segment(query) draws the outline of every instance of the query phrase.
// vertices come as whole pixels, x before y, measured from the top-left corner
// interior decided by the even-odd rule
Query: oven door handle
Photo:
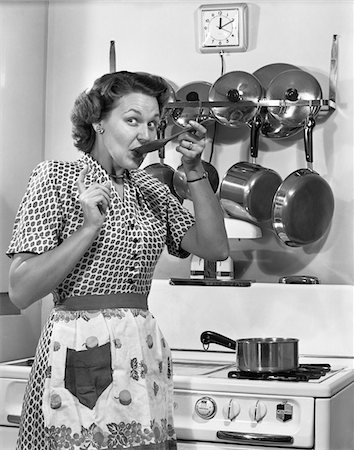
[[[239,441],[241,443],[250,442],[253,444],[261,443],[262,444],[274,444],[278,443],[287,444],[292,444],[294,440],[292,436],[284,435],[261,434],[253,433],[232,432],[222,431],[217,431],[217,438],[235,442]]]

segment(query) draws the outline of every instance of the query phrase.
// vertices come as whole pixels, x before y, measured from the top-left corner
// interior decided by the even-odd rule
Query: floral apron
[[[103,449],[142,448],[163,449],[176,447],[172,416],[173,410],[173,392],[171,358],[170,351],[153,316],[147,309],[131,308],[78,309],[72,310],[59,306],[54,308],[51,319],[53,324],[48,364],[48,371],[44,386],[43,409],[45,428],[51,449]]]

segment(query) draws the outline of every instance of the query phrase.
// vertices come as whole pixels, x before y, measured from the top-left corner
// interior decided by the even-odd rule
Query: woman
[[[167,90],[163,79],[145,74],[118,72],[103,76],[95,82],[91,90],[80,95],[75,103],[72,116],[74,143],[84,154],[76,162],[44,161],[33,172],[16,218],[13,235],[8,251],[12,258],[10,271],[9,294],[14,304],[23,309],[52,292],[55,305],[41,335],[25,396],[17,449],[115,449],[138,447],[162,449],[175,448],[176,442],[172,414],[172,368],[169,348],[146,305],[155,265],[165,245],[171,254],[183,258],[192,253],[208,260],[222,260],[228,258],[228,242],[224,227],[222,210],[203,171],[201,156],[205,143],[205,127],[192,121],[195,133],[186,133],[180,140],[176,150],[181,153],[194,204],[195,217],[182,207],[166,186],[139,168],[144,158],[134,149],[154,139]]]

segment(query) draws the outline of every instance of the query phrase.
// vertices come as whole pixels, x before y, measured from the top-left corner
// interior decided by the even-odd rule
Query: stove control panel
[[[269,436],[277,436],[281,441],[290,438],[294,440],[293,448],[313,448],[314,432],[315,403],[314,398],[297,396],[287,397],[282,397],[275,394],[263,395],[248,393],[220,392],[209,389],[201,390],[175,389],[174,393],[175,411],[174,409],[175,427],[179,439],[215,442],[224,442],[229,440],[225,433],[229,435],[249,435],[259,439]]]
[[[203,419],[207,420],[213,418],[215,415],[217,410],[217,406],[215,401],[210,397],[206,396],[203,397],[199,399],[198,399],[195,405],[195,411],[197,415]]]

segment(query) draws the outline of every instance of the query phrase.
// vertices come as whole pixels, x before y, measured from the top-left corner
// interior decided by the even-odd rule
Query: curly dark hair
[[[146,73],[137,73],[125,71],[106,74],[96,80],[91,89],[80,94],[76,100],[71,114],[72,128],[72,135],[75,147],[86,153],[90,153],[93,147],[95,140],[95,133],[92,124],[96,123],[105,118],[110,111],[114,108],[118,99],[125,95],[132,93],[142,93],[156,98],[161,113],[164,105],[167,101],[169,96],[169,87],[166,81],[160,77]]]

